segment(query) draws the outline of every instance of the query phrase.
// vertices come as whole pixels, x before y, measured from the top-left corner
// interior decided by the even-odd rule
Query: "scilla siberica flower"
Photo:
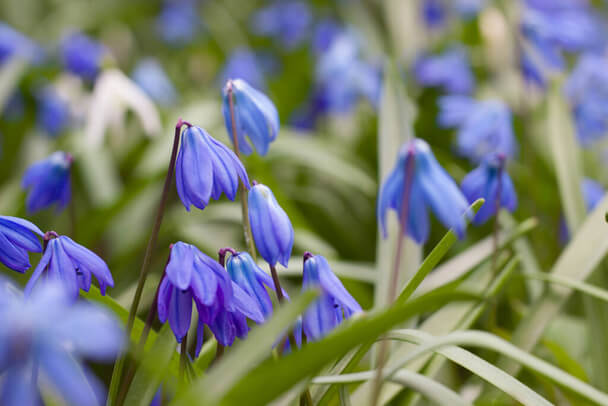
[[[248,201],[249,217],[253,236],[255,244],[260,254],[270,266],[275,266],[277,261],[286,267],[290,258],[294,239],[294,231],[291,223],[286,213],[279,205],[271,190],[266,186],[262,184],[255,184],[249,192]]]
[[[159,61],[152,58],[147,58],[138,62],[132,73],[132,77],[136,84],[157,103],[162,106],[171,106],[177,101],[177,94],[174,87]]]
[[[452,228],[459,238],[463,238],[466,225],[463,217],[468,208],[467,201],[453,180],[439,164],[433,154],[428,144],[420,139],[415,139],[402,146],[395,167],[386,180],[382,187],[378,202],[378,216],[383,236],[387,237],[386,220],[386,214],[389,209],[395,210],[400,220],[405,215],[405,223],[402,228],[404,232],[417,242],[422,243],[427,240],[429,233],[429,223],[427,211],[428,206],[446,227]],[[407,204],[403,198],[408,197]]]
[[[45,239],[48,243],[41,259],[25,288],[25,294],[29,296],[38,284],[44,284],[46,279],[39,281],[45,272],[49,281],[56,281],[62,284],[66,292],[74,299],[78,297],[79,289],[89,291],[93,274],[98,281],[101,293],[105,296],[106,288],[114,286],[113,277],[106,263],[93,252],[66,236],[59,236],[53,231],[45,233]]]
[[[40,62],[43,58],[43,52],[41,47],[19,32],[4,22],[0,22],[0,65],[13,56],[17,56],[31,62]]]
[[[476,214],[473,220],[474,224],[481,224],[485,222],[492,216],[496,214],[499,207],[505,208],[509,211],[514,211],[517,205],[517,198],[511,178],[505,168],[505,158],[502,156],[492,155],[485,158],[479,166],[464,177],[461,187],[464,194],[470,203],[480,198],[485,199],[485,202]]]
[[[234,139],[232,117],[233,111],[239,151],[247,155],[252,153],[252,145],[260,155],[267,155],[270,143],[276,139],[279,129],[279,119],[277,110],[273,103],[266,95],[250,86],[247,82],[241,79],[234,79],[227,82],[223,90],[223,112],[225,124],[231,143]],[[232,110],[231,107],[231,97],[232,99]]]
[[[261,9],[254,14],[251,25],[253,30],[257,35],[271,37],[275,38],[284,47],[289,50],[294,48],[302,42],[308,34],[312,18],[311,12],[307,3],[302,1],[287,1],[279,0],[268,6]]]
[[[220,86],[224,84],[232,78],[239,78],[245,81],[255,88],[260,89],[266,88],[265,73],[263,64],[260,57],[251,50],[244,47],[240,47],[231,52],[219,76]]]
[[[469,94],[473,89],[474,83],[474,79],[466,52],[463,48],[455,47],[446,51],[439,55],[425,55],[418,58],[414,65],[414,74],[418,83],[424,86],[440,86],[450,93],[460,93]]]
[[[166,0],[161,12],[156,20],[156,29],[165,43],[175,46],[179,46],[191,43],[202,27],[202,22],[198,14],[196,0]]]
[[[510,110],[504,103],[498,100],[488,100],[478,101],[465,96],[452,95],[442,97],[439,101],[440,110],[439,123],[444,128],[458,127],[458,139],[457,143],[459,153],[475,162],[479,162],[487,155],[493,153],[501,154],[508,158],[513,158],[516,154],[517,145],[512,127],[512,119]]]
[[[65,130],[70,124],[72,114],[68,102],[58,92],[53,86],[46,86],[36,93],[36,98],[38,103],[37,108],[37,126],[51,136],[56,137]]]
[[[81,33],[75,32],[64,37],[61,44],[61,53],[64,66],[66,70],[86,80],[94,80],[102,67],[103,60],[107,55],[107,49],[100,43]]]
[[[29,213],[33,213],[57,203],[57,210],[61,210],[67,205],[71,198],[70,171],[73,159],[70,154],[62,151],[57,151],[45,159],[33,164],[26,170],[22,179],[22,187],[29,190],[26,202],[26,208]]]
[[[28,252],[41,252],[42,248],[37,236],[43,236],[42,231],[32,223],[26,220],[20,218],[8,216],[0,216],[0,262],[9,268],[19,272],[23,272],[31,267],[29,260]]]
[[[207,206],[211,198],[217,201],[223,192],[231,200],[235,199],[240,179],[249,189],[249,182],[247,174],[242,164],[233,151],[213,138],[202,128],[195,126],[189,126],[182,132],[180,150],[177,158],[175,172],[178,195],[189,212],[191,204],[202,210]]]
[[[236,335],[241,338],[247,335],[248,329],[246,321],[246,317],[258,323],[265,319],[257,303],[237,285],[232,282],[228,274],[221,265],[198,250],[195,246],[181,242],[176,242],[172,247],[169,261],[165,270],[165,276],[159,287],[158,298],[158,317],[163,324],[167,319],[178,342],[186,335],[190,326],[193,299],[199,313],[199,342],[197,346],[197,353],[202,343],[203,331],[203,325],[207,324],[221,344],[227,346],[231,345]]]
[[[360,306],[344,287],[340,280],[334,275],[326,259],[319,255],[315,256],[307,252],[304,257],[302,290],[316,288],[321,290],[321,295],[306,311],[303,315],[302,322],[303,331],[309,341],[314,341],[320,339],[345,319],[362,310]]]
[[[24,298],[17,294],[5,294],[9,289],[3,288],[0,310],[0,322],[4,326],[0,332],[0,373],[3,377],[0,386],[0,403],[5,406],[42,405],[38,387],[41,380],[45,386],[50,385],[66,404],[76,406],[92,406],[105,404],[102,384],[97,379],[80,361],[84,357],[102,361],[112,361],[124,346],[124,334],[118,321],[106,309],[83,302],[72,302],[63,290],[61,286],[51,282],[46,284],[29,297]]]

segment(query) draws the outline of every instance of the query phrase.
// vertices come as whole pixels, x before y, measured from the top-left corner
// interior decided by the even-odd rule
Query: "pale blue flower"
[[[88,80],[94,80],[97,76],[101,69],[103,61],[108,52],[104,45],[81,33],[77,32],[73,32],[65,36],[61,43],[61,56],[65,69],[82,78]]]
[[[68,153],[61,151],[57,151],[45,159],[33,164],[26,170],[22,179],[22,187],[29,190],[26,202],[26,208],[29,213],[33,213],[55,204],[58,210],[62,210],[69,202],[71,198],[70,170],[73,160],[72,156]]]
[[[283,0],[278,0],[256,12],[253,17],[251,23],[253,32],[260,36],[273,37],[284,47],[289,50],[294,48],[300,44],[307,36],[312,22],[312,15],[308,5],[305,1]]]
[[[177,97],[176,91],[171,81],[167,75],[159,61],[153,58],[146,58],[139,61],[132,72],[132,77],[136,84],[140,86],[149,97],[160,105],[166,107],[175,104]]]
[[[413,68],[416,80],[423,86],[439,86],[449,93],[461,93],[468,94],[473,90],[474,82],[474,78],[465,49],[460,47],[453,47],[438,55],[422,55],[416,61]]]

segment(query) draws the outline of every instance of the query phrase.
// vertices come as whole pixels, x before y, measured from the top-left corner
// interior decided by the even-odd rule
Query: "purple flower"
[[[32,165],[25,172],[22,181],[22,187],[26,189],[30,189],[26,201],[26,208],[29,213],[33,213],[57,203],[57,210],[61,210],[67,205],[71,198],[70,171],[73,159],[69,153],[58,151],[46,158]]]
[[[151,58],[147,58],[139,61],[132,72],[132,77],[136,84],[140,86],[144,92],[160,105],[166,107],[175,104],[177,97],[176,90],[158,60]]]
[[[54,232],[48,232],[44,237],[48,242],[43,255],[26,286],[24,294],[29,295],[39,283],[41,277],[45,272],[49,281],[55,281],[62,284],[65,290],[72,298],[77,299],[80,289],[89,292],[93,274],[98,281],[101,293],[104,296],[108,286],[113,287],[114,283],[112,275],[106,263],[93,252],[66,236],[59,236]],[[46,278],[39,284],[45,284]]]
[[[71,301],[60,285],[48,283],[26,299],[16,295],[3,295],[0,311],[0,321],[3,327],[0,332],[0,372],[3,376],[0,386],[0,403],[7,406],[35,405],[42,404],[38,388],[38,380],[44,381],[45,386],[50,385],[67,405],[90,406],[105,404],[104,396],[101,392],[101,384],[81,362],[81,358],[85,357],[101,361],[112,361],[124,346],[124,334],[118,321],[106,310],[88,303]]]
[[[81,33],[75,32],[64,37],[61,44],[61,53],[64,66],[70,72],[86,80],[94,80],[99,72],[104,58],[107,54],[107,49],[100,43]]]
[[[202,22],[199,17],[196,2],[192,0],[169,0],[164,2],[163,8],[156,20],[156,29],[165,43],[176,46],[179,46],[191,43],[197,33],[198,34],[202,26]]]
[[[444,169],[440,166],[426,142],[420,139],[415,139],[402,146],[395,167],[383,184],[378,201],[377,215],[381,226],[383,236],[387,237],[386,220],[386,214],[389,209],[396,210],[400,220],[405,215],[403,231],[418,243],[422,243],[427,240],[430,228],[427,211],[429,207],[446,227],[452,228],[459,238],[463,238],[466,225],[463,217],[468,208],[467,202],[456,184]],[[408,199],[406,204],[404,197]]]
[[[271,266],[275,266],[277,261],[286,267],[290,258],[294,239],[294,233],[292,225],[286,213],[279,205],[271,190],[266,186],[262,184],[255,184],[249,192],[248,200],[251,229],[256,246],[260,254]]]
[[[260,36],[271,37],[275,38],[279,43],[287,49],[292,49],[299,45],[305,38],[308,34],[312,20],[312,16],[308,4],[302,1],[284,1],[280,0],[256,12],[253,17],[251,23],[253,32]]]
[[[264,71],[261,62],[253,51],[243,47],[241,47],[234,50],[229,56],[224,66],[219,78],[222,85],[231,79],[242,79],[258,90],[266,88],[266,84],[264,76]]]
[[[46,86],[37,93],[36,98],[38,102],[37,111],[37,122],[38,126],[51,136],[56,136],[63,132],[69,126],[71,119],[71,113],[69,103],[51,86]]]
[[[279,129],[279,119],[277,110],[273,103],[266,95],[250,86],[246,81],[239,79],[227,81],[223,91],[223,110],[225,125],[231,141],[234,139],[230,101],[232,95],[235,122],[239,151],[247,155],[252,153],[252,145],[260,155],[267,155],[270,143],[276,139]]]
[[[0,65],[15,55],[35,63],[40,62],[44,57],[42,49],[35,43],[21,33],[17,31],[6,23],[0,22]]]
[[[440,86],[450,93],[460,93],[469,94],[473,89],[474,83],[474,79],[466,52],[462,47],[454,47],[436,56],[428,55],[419,57],[414,66],[414,74],[418,82],[424,86]]]
[[[181,134],[181,143],[175,169],[177,189],[180,199],[189,212],[191,204],[203,211],[212,197],[216,201],[224,192],[231,201],[235,199],[240,179],[249,189],[249,182],[247,174],[242,164],[233,151],[213,138],[202,128],[195,126],[190,126]]]
[[[230,346],[236,337],[243,338],[247,335],[248,329],[246,321],[246,317],[258,323],[265,319],[257,303],[244,291],[237,285],[231,281],[228,274],[221,265],[198,250],[195,246],[181,242],[176,242],[172,247],[169,261],[165,270],[165,276],[159,287],[158,298],[158,314],[160,321],[164,323],[168,320],[176,338],[179,343],[187,333],[191,323],[192,305],[193,299],[199,313],[200,340],[197,346],[197,356],[202,344],[203,325],[207,324],[222,345]]]
[[[28,252],[41,252],[42,248],[37,236],[43,236],[42,231],[32,223],[26,220],[20,218],[8,216],[0,216],[0,262],[9,268],[19,272],[23,272],[31,267],[28,256]]]
[[[322,54],[328,50],[335,38],[343,33],[343,28],[333,20],[329,19],[323,19],[316,24],[311,41],[312,50],[317,54]]]
[[[461,187],[464,194],[470,203],[480,198],[484,198],[485,202],[473,219],[474,224],[480,224],[484,223],[491,217],[496,214],[499,207],[502,207],[511,212],[514,211],[517,205],[517,198],[512,181],[508,173],[505,169],[505,161],[504,157],[498,156],[490,156],[485,158],[480,165],[470,173],[466,175],[462,182]]]
[[[478,101],[466,96],[451,95],[442,97],[439,101],[440,110],[439,123],[443,128],[458,127],[458,149],[459,153],[477,163],[487,155],[492,153],[501,154],[508,158],[513,158],[516,154],[517,144],[513,133],[511,112],[503,102],[498,100],[490,100]]]
[[[303,315],[302,322],[303,331],[309,341],[317,341],[333,329],[340,323],[354,314],[362,311],[360,306],[344,287],[340,280],[334,275],[326,259],[322,256],[305,253],[304,260],[302,290],[312,289],[316,288],[321,290],[321,296],[306,311]]]

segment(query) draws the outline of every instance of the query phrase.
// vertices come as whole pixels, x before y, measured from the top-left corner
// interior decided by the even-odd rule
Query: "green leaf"
[[[608,302],[608,290],[602,289],[590,284],[571,279],[572,278],[562,277],[546,273],[536,273],[532,274],[525,274],[524,277],[540,280],[567,287],[597,299]]]
[[[0,112],[3,112],[6,105],[19,83],[21,77],[25,72],[27,65],[26,61],[19,57],[12,57],[1,65],[0,70]]]

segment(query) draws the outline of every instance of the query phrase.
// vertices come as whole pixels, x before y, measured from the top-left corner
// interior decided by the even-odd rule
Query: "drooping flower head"
[[[81,358],[89,358],[100,361],[112,361],[124,346],[124,334],[118,321],[106,309],[84,302],[73,302],[63,290],[63,286],[51,282],[46,284],[29,297],[24,298],[17,294],[5,294],[9,290],[2,288],[2,306],[0,306],[0,322],[3,326],[0,332],[0,373],[3,377],[0,386],[0,403],[7,406],[35,405],[42,404],[38,387],[41,380],[52,387],[57,395],[68,405],[96,406],[104,403],[102,385],[88,369],[81,362]]]
[[[241,79],[234,79],[227,82],[223,90],[223,110],[225,125],[231,141],[234,139],[233,124],[236,129],[239,151],[247,155],[252,153],[252,145],[260,155],[267,155],[270,143],[277,138],[279,127],[279,119],[277,110],[273,103],[266,95],[250,86],[247,82]],[[232,120],[232,113],[234,113],[234,124]]]
[[[72,156],[68,153],[61,151],[57,151],[49,156],[49,157],[31,165],[25,172],[22,181],[22,187],[29,190],[26,202],[26,208],[29,213],[33,213],[46,208],[56,203],[57,210],[62,210],[68,203],[71,197],[70,170],[73,160]]]
[[[260,36],[271,37],[275,39],[285,48],[289,50],[294,48],[300,44],[307,36],[312,22],[312,15],[307,3],[302,1],[292,0],[285,1],[279,0],[261,9],[255,13],[252,19],[251,24],[253,32]]]
[[[257,303],[244,291],[237,285],[231,281],[229,275],[220,264],[198,250],[195,246],[181,242],[176,242],[172,247],[169,261],[165,270],[165,275],[159,287],[158,298],[158,316],[163,323],[168,319],[177,341],[180,342],[187,333],[191,323],[192,305],[193,299],[199,313],[199,339],[203,337],[203,325],[208,325],[220,343],[226,346],[230,346],[236,337],[243,338],[247,335],[248,329],[246,321],[246,317],[258,323],[265,319]],[[201,340],[197,346],[197,354],[202,344]]]
[[[471,172],[465,176],[460,187],[470,204],[481,197],[486,201],[476,214],[473,220],[474,224],[480,224],[484,223],[491,217],[496,214],[499,207],[505,208],[509,211],[514,211],[517,205],[517,198],[512,181],[505,167],[505,158],[502,156],[493,155],[485,158],[479,166]]]
[[[424,86],[439,86],[450,93],[469,94],[473,89],[474,83],[474,79],[466,52],[463,48],[455,47],[435,56],[431,55],[424,55],[418,58],[414,66],[414,74],[418,83]]]
[[[37,108],[37,125],[49,135],[55,137],[62,133],[70,124],[72,116],[71,110],[68,101],[52,86],[46,86],[36,93],[36,98],[38,103]]]
[[[583,146],[588,146],[605,135],[608,130],[608,61],[603,57],[592,55],[585,55],[580,58],[578,63],[566,82],[564,90],[573,114],[578,138]]]
[[[468,208],[467,201],[453,180],[436,160],[428,144],[420,139],[415,139],[402,146],[395,167],[384,183],[380,192],[377,213],[383,235],[387,236],[386,215],[389,209],[396,210],[399,219],[405,218],[402,231],[419,243],[425,242],[429,234],[429,221],[427,211],[429,207],[446,227],[452,228],[459,238],[464,237],[466,226],[464,216]]]
[[[306,311],[303,315],[302,320],[303,331],[309,341],[315,341],[320,339],[345,319],[363,310],[357,302],[344,287],[340,280],[334,275],[326,259],[322,256],[305,253],[304,258],[302,290],[316,288],[321,290],[321,295]]]
[[[202,22],[198,13],[196,1],[192,0],[166,0],[160,13],[156,19],[156,30],[164,42],[173,46],[180,46],[188,44],[192,42],[194,38],[200,31],[202,27]]]
[[[173,105],[177,99],[177,93],[172,83],[158,60],[151,58],[145,58],[138,62],[132,73],[132,77],[136,84],[140,86],[144,92],[160,105],[165,107]]]
[[[93,274],[98,281],[101,294],[105,296],[106,288],[114,286],[113,277],[106,263],[93,252],[66,236],[58,236],[54,231],[46,233],[44,237],[47,244],[42,257],[25,288],[25,294],[30,295],[37,285],[43,284],[47,281],[55,281],[63,285],[66,292],[71,298],[76,299],[80,289],[89,292]],[[45,274],[46,278],[40,279]]]
[[[0,64],[2,64],[10,58],[14,56],[17,56],[31,62],[40,62],[44,57],[43,52],[41,47],[6,23],[0,21]]]
[[[175,169],[177,189],[180,199],[189,212],[191,204],[203,211],[211,198],[217,201],[223,192],[231,200],[235,199],[240,180],[249,189],[249,182],[247,174],[242,164],[232,150],[212,137],[202,128],[195,126],[188,126],[181,135],[181,143]]]
[[[501,154],[508,158],[513,158],[518,150],[512,126],[512,119],[510,109],[500,100],[488,100],[478,101],[465,96],[452,95],[442,97],[439,101],[440,110],[439,123],[442,127],[449,128],[458,127],[458,137],[457,144],[459,153],[477,163],[490,153]]]
[[[260,254],[271,266],[275,266],[277,261],[286,267],[290,258],[294,239],[294,231],[291,223],[286,213],[279,205],[271,190],[266,186],[262,184],[255,184],[249,192],[248,199],[248,206],[251,228],[255,244]]]
[[[61,52],[64,68],[70,72],[86,80],[94,80],[101,69],[104,59],[108,54],[107,49],[100,43],[81,33],[74,32],[63,38],[61,45]]]
[[[31,267],[28,255],[29,252],[42,252],[42,247],[37,236],[43,237],[42,231],[32,223],[26,220],[20,218],[8,216],[0,216],[0,262],[9,268],[19,272],[23,272]]]

